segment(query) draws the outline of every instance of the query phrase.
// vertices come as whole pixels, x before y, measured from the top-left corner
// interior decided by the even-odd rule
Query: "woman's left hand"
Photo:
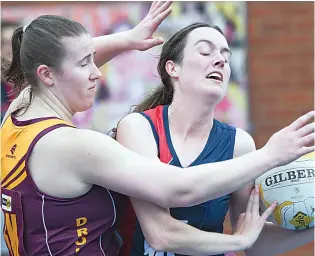
[[[148,14],[146,16],[136,27],[129,31],[129,40],[131,44],[132,49],[137,50],[144,51],[163,43],[163,39],[159,37],[157,38],[152,38],[153,34],[159,26],[172,11],[171,7],[172,1],[156,1],[152,3],[152,4]]]

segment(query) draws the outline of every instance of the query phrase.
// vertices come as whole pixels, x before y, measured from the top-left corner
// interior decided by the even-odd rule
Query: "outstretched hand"
[[[276,166],[279,166],[287,164],[297,159],[302,156],[315,150],[314,144],[315,136],[315,125],[314,121],[315,115],[315,111],[310,111],[310,112],[302,116],[297,119],[291,124],[272,135],[266,145],[262,148],[265,153],[276,163]]]
[[[134,28],[130,32],[130,40],[133,49],[142,51],[147,50],[163,43],[163,39],[159,37],[155,38],[152,37],[154,33],[158,27],[172,11],[171,7],[172,1],[156,1],[153,2],[149,11],[145,18]]]
[[[244,244],[247,249],[251,247],[255,243],[264,227],[267,220],[274,210],[278,202],[274,202],[260,217],[259,210],[259,191],[258,186],[255,186],[251,193],[250,197],[248,201],[246,212],[240,215],[233,235],[240,236],[243,238]]]

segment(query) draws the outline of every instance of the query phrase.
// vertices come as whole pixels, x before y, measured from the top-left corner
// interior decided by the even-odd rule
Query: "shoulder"
[[[151,124],[152,126],[154,122],[155,123],[157,119],[161,118],[164,107],[164,105],[159,105],[157,107],[143,111],[139,113],[131,113],[127,115],[121,119],[118,125],[118,129],[122,130],[123,129],[127,127],[131,127],[135,126],[135,127],[139,126],[144,129],[149,129]]]
[[[132,113],[123,118],[119,123],[117,129],[117,133],[116,137],[117,141],[123,145],[128,148],[136,151],[142,153],[146,152],[151,155],[156,155],[157,151],[157,142],[154,134],[153,129],[149,121],[146,117],[138,113]]]
[[[148,122],[145,116],[140,113],[132,113],[127,115],[121,119],[118,125],[118,129],[123,129],[127,127],[133,126],[136,127],[140,125],[141,127],[145,126],[144,127],[148,125]]]
[[[48,133],[40,139],[33,149],[33,153],[39,156],[41,156],[48,160],[53,161],[57,159],[63,162],[70,162],[78,158],[82,157],[89,149],[97,147],[97,144],[101,143],[104,144],[109,144],[113,140],[109,137],[101,133],[90,130],[84,129],[79,129],[71,127],[61,127]]]
[[[61,127],[50,131],[42,136],[37,142],[30,153],[28,161],[28,170],[38,189],[43,192],[53,196],[62,197],[76,197],[88,191],[91,187],[81,178],[84,176],[78,174],[83,173],[80,169],[87,164],[82,164],[83,154],[88,153],[87,142],[84,146],[82,142],[86,138],[80,130],[72,127]]]
[[[234,132],[236,131],[236,128],[233,126],[231,126],[225,123],[221,122],[218,120],[214,119],[214,125],[218,127],[219,127],[224,130],[228,130]]]
[[[238,128],[236,128],[235,144],[234,149],[234,157],[237,157],[246,154],[255,150],[256,150],[256,148],[254,140],[250,134],[242,129]]]
[[[39,140],[34,148],[31,156],[33,164],[42,163],[42,165],[48,166],[50,172],[58,170],[63,172],[62,176],[68,175],[85,182],[93,169],[104,169],[104,166],[108,166],[123,155],[125,151],[114,139],[102,133],[86,129],[76,129],[68,127],[62,127],[50,132]]]
[[[76,140],[73,138],[77,137],[78,129],[70,127],[61,127],[54,130],[50,131],[41,137],[35,145],[32,151],[32,157],[40,158],[44,159],[49,162],[51,158],[51,160],[56,159],[60,156],[65,154],[69,156],[69,152],[76,146],[72,143]]]
[[[139,113],[131,113],[124,117],[119,123],[117,129],[117,138],[121,138],[127,135],[138,134],[146,135],[147,134],[152,134],[152,132],[150,124],[146,117]]]

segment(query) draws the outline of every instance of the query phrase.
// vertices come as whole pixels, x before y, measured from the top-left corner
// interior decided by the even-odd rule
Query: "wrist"
[[[115,47],[119,49],[121,53],[122,52],[129,51],[129,50],[133,50],[134,44],[132,40],[132,34],[131,30],[126,31],[120,32],[110,35],[111,37],[112,35],[111,43],[115,45]]]
[[[276,167],[279,166],[280,162],[279,159],[276,154],[270,153],[270,151],[268,151],[268,147],[267,149],[265,145],[264,147],[256,151],[259,153],[260,157],[264,163],[267,163],[268,169],[271,169]]]
[[[122,35],[124,39],[123,42],[124,40],[124,48],[127,50],[125,51],[131,50],[135,50],[139,49],[136,47],[138,46],[137,43],[135,36],[133,32],[134,30],[133,29],[126,31],[122,32]]]
[[[243,235],[239,235],[239,234],[237,235],[232,235],[233,239],[234,237],[234,242],[236,246],[235,250],[233,251],[243,251],[248,249],[252,246],[249,240],[249,239],[245,238],[247,237]]]

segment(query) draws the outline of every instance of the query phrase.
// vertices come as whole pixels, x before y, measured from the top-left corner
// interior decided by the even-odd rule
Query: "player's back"
[[[1,128],[2,139],[1,144],[1,188],[2,208],[5,220],[4,237],[11,256],[33,255],[89,255],[117,255],[119,245],[116,238],[115,227],[116,210],[111,193],[106,189],[95,185],[84,195],[74,198],[59,198],[45,194],[38,189],[31,176],[28,167],[30,153],[38,140],[53,130],[63,127],[75,127],[58,118],[42,118],[23,121],[19,121],[10,115]]]

